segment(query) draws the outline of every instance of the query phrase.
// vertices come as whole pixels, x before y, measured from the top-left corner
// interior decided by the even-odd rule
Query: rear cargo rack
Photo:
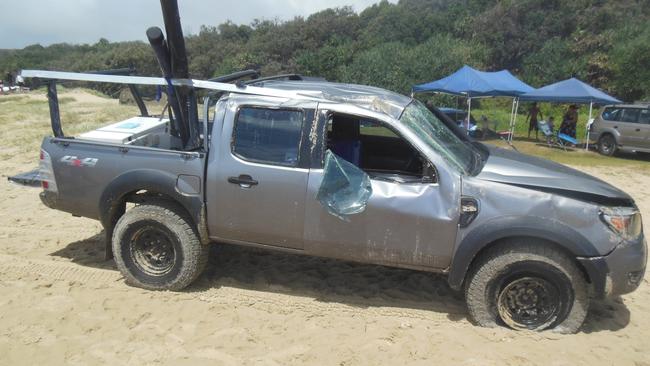
[[[205,80],[189,79],[167,79],[160,77],[126,76],[82,73],[36,70],[22,70],[20,75],[25,78],[39,78],[53,81],[58,80],[67,80],[91,82],[98,82],[141,85],[153,85],[166,86],[170,84],[174,86],[183,86],[218,91],[273,97],[287,98],[303,100],[322,101],[326,101],[324,98],[288,90],[264,87],[257,87],[244,84],[240,85]]]

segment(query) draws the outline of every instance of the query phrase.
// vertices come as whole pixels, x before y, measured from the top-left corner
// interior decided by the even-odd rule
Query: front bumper
[[[595,257],[577,257],[578,261],[583,265],[587,272],[591,281],[593,289],[593,295],[598,298],[611,297],[624,294],[629,293],[637,289],[644,278],[647,260],[648,251],[645,239],[642,235],[638,240],[622,242],[612,252],[605,256]]]

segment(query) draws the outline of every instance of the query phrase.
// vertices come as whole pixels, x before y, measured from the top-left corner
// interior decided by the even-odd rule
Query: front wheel
[[[584,276],[568,256],[561,252],[540,242],[528,244],[512,242],[488,250],[474,265],[465,285],[465,294],[470,316],[476,324],[487,327],[502,325],[518,330],[530,330],[539,331],[549,329],[562,333],[574,333],[578,331],[586,317],[589,301],[587,291],[587,284]]]
[[[205,267],[208,255],[207,246],[201,243],[196,232],[192,226],[191,221],[182,208],[175,203],[162,200],[137,206],[125,213],[118,221],[113,232],[112,243],[113,254],[118,268],[129,284],[139,287],[152,290],[180,290],[186,287],[199,276]]]

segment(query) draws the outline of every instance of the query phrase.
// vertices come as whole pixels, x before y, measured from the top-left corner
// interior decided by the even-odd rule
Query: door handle
[[[634,130],[637,132],[640,132],[640,128],[638,128]]]
[[[229,183],[236,184],[240,185],[240,187],[245,188],[250,188],[251,186],[258,185],[258,181],[253,179],[250,175],[243,174],[236,177],[228,177],[228,179],[227,179]]]
[[[618,126],[614,126],[615,129],[618,129]]]

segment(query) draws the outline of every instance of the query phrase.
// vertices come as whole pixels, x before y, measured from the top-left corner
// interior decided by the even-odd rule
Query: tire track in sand
[[[449,305],[449,311],[440,311],[410,307],[403,307],[387,306],[365,301],[351,301],[347,298],[344,302],[328,301],[321,301],[315,298],[298,295],[221,286],[215,285],[206,289],[197,289],[193,292],[162,292],[160,296],[169,299],[189,300],[199,301],[221,306],[234,307],[250,307],[266,312],[278,314],[287,314],[297,312],[305,313],[307,318],[325,316],[329,314],[336,314],[341,316],[386,317],[403,318],[438,323],[449,322],[449,315],[460,318],[465,314],[462,310],[456,309],[454,305]],[[0,274],[3,279],[19,279],[31,275],[36,275],[55,280],[75,281],[80,283],[125,286],[122,275],[117,271],[85,267],[72,263],[28,259],[16,256],[0,254]]]

